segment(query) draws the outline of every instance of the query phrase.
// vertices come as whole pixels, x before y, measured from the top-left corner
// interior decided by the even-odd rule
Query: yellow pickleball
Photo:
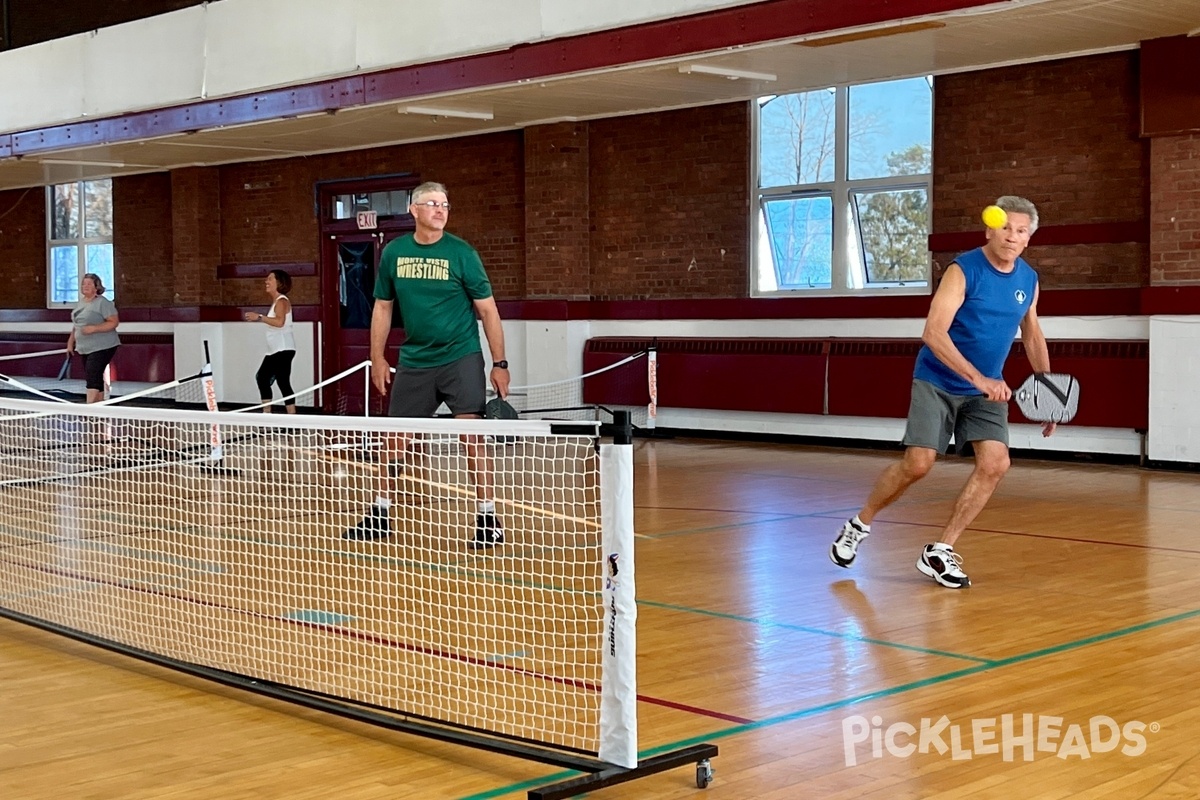
[[[994,205],[989,205],[982,211],[982,221],[988,228],[995,229],[1003,228],[1007,222],[1007,214],[1001,207]]]

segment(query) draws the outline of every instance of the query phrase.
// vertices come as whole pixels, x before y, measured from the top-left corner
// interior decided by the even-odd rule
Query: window
[[[932,78],[917,78],[759,98],[756,123],[757,183],[754,216],[753,294],[764,295],[809,292],[840,293],[911,288],[928,291],[931,261],[929,251],[932,138]]]
[[[94,273],[100,277],[106,288],[106,297],[115,298],[115,284],[112,237],[112,183],[109,179],[55,185],[47,188],[48,222],[48,307],[75,305],[79,298],[79,286],[84,273]]]
[[[409,190],[392,190],[361,193],[346,193],[334,195],[332,199],[332,220],[353,219],[359,211],[375,211],[379,217],[388,217],[408,214],[408,206],[410,201]]]

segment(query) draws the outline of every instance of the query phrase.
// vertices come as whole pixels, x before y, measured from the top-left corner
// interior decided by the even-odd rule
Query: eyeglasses
[[[431,210],[442,208],[448,211],[450,209],[450,205],[449,201],[440,202],[436,201],[426,201],[418,203],[414,203],[415,206],[422,207]]]

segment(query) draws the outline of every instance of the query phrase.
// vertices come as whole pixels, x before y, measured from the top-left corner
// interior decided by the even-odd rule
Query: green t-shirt
[[[428,368],[448,364],[472,353],[482,352],[473,301],[492,297],[492,288],[477,251],[461,238],[445,232],[438,241],[429,245],[418,244],[411,233],[390,241],[382,252],[374,293],[375,298],[398,303],[406,337],[400,351],[400,365],[409,368]]]

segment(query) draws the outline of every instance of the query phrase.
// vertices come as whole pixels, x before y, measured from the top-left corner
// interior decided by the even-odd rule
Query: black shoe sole
[[[469,545],[470,549],[479,550],[491,549],[504,544],[503,539],[493,541],[474,540]]]

